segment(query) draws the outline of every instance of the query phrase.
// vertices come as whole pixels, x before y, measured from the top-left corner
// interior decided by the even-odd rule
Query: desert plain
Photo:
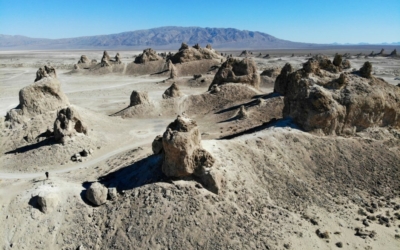
[[[179,51],[109,51],[109,59],[100,50],[52,51],[0,51],[0,58],[0,141],[0,241],[2,249],[337,249],[400,249],[400,58],[388,55],[396,48],[387,46],[385,54],[370,55],[371,48],[324,48],[317,50],[277,50],[228,51],[181,46],[180,51],[189,50],[178,57]],[[82,123],[84,128],[61,128],[62,139],[57,134],[55,124],[66,119],[61,113],[68,105],[79,117],[66,122]],[[20,92],[24,87],[55,82],[61,87],[56,94],[43,86],[34,88],[35,95],[22,98]],[[93,183],[100,183],[101,194],[100,203],[96,204],[87,195]],[[48,104],[45,99],[52,94],[63,106]],[[53,69],[37,79],[37,70],[46,66]],[[188,165],[186,169],[178,171],[172,168],[177,161]],[[362,69],[367,61],[373,66],[368,77]],[[140,98],[134,99],[132,91],[139,92]],[[334,64],[337,54],[341,55],[339,64]],[[81,60],[84,54],[90,61]],[[291,70],[283,70],[288,63]],[[143,60],[134,62],[141,55]]]

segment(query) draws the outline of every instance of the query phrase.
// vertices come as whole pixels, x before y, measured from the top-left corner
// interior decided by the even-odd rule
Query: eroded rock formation
[[[148,93],[146,92],[132,91],[130,98],[130,106],[134,106],[142,104],[150,104],[150,99],[149,101]]]
[[[197,43],[194,47],[189,47],[186,43],[182,43],[181,47],[178,52],[170,57],[171,60],[174,64],[179,63],[191,62],[192,61],[208,59],[215,59],[220,60],[224,57],[221,56],[216,52],[212,49],[205,48],[201,48]]]
[[[163,59],[161,56],[157,55],[156,51],[150,48],[148,48],[142,51],[144,52],[142,53],[138,56],[135,58],[134,63],[142,64],[147,62],[154,61],[162,60]]]
[[[10,121],[20,123],[22,119],[20,116],[30,117],[42,114],[50,111],[54,111],[62,107],[69,105],[68,99],[61,90],[61,85],[56,76],[54,68],[45,66],[37,71],[36,76],[35,83],[22,88],[19,93],[19,104],[17,108],[9,111],[6,116],[6,121]]]
[[[201,136],[195,121],[185,116],[178,116],[177,119],[168,126],[162,137],[157,137],[153,143],[153,153],[164,153],[164,160],[162,166],[162,170],[165,175],[169,177],[178,178],[193,176],[201,182],[206,188],[215,193],[219,192],[221,188],[223,180],[222,175],[217,171],[213,167],[215,160],[212,155],[201,146]],[[162,141],[162,149],[160,149],[160,141]]]
[[[255,63],[252,59],[246,58],[241,60],[232,58],[228,58],[227,61],[222,64],[215,76],[209,88],[210,91],[213,85],[220,85],[231,82],[232,83],[241,83],[250,85],[256,88],[259,88],[260,81],[260,77],[257,72],[257,68]]]
[[[101,61],[101,67],[105,67],[110,66],[110,56],[109,56],[107,51],[104,51],[103,54]]]
[[[83,123],[77,111],[71,107],[67,107],[67,108],[62,109],[57,113],[57,117],[54,123],[54,139],[58,142],[65,142],[65,138],[73,136],[76,133],[80,133],[87,134],[87,129],[85,125]]]
[[[36,72],[36,76],[35,81],[36,82],[46,77],[51,77],[56,78],[56,72],[54,68],[54,67],[45,65],[43,68],[38,68],[40,69]]]
[[[78,60],[78,64],[85,64],[90,63],[90,61],[87,57],[86,55],[82,55],[79,61]]]
[[[162,96],[163,99],[166,99],[179,97],[183,95],[181,91],[179,89],[176,83],[173,83],[164,93]]]
[[[400,90],[395,86],[389,84],[382,79],[376,78],[371,75],[372,65],[367,61],[359,72],[337,74],[333,74],[320,68],[315,63],[315,59],[310,59],[310,61],[304,64],[303,68],[282,77],[285,87],[285,99],[284,116],[289,116],[306,131],[319,131],[325,134],[352,134],[372,126],[387,126],[400,127]]]

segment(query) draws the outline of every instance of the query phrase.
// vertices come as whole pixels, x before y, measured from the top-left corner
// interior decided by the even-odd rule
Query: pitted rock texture
[[[66,138],[66,137],[70,137],[72,136],[76,133],[80,133],[87,134],[87,128],[83,123],[81,118],[76,110],[71,107],[67,107],[67,108],[62,109],[57,113],[57,117],[54,123],[54,139],[58,142],[64,142]]]
[[[250,85],[256,88],[259,88],[260,81],[260,77],[257,72],[257,68],[255,63],[252,59],[246,58],[241,60],[232,58],[228,58],[227,61],[222,64],[215,76],[209,88],[210,91],[214,85],[221,85],[227,83],[241,83]]]

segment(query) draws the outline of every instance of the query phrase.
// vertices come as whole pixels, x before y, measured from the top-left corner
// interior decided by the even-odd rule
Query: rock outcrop
[[[284,67],[282,68],[281,72],[277,77],[275,81],[274,88],[274,92],[284,95],[286,94],[287,86],[288,81],[289,83],[289,75],[293,72],[293,68],[290,63],[286,63]]]
[[[392,57],[396,57],[397,55],[397,51],[395,48],[390,54],[389,56]]]
[[[52,192],[41,192],[37,197],[37,202],[41,211],[44,213],[51,213],[57,206],[59,202],[59,198],[56,193]]]
[[[170,57],[171,60],[174,64],[179,63],[192,62],[190,61],[202,60],[207,59],[205,60],[214,59],[221,60],[223,57],[218,54],[217,52],[212,49],[206,48],[201,48],[197,43],[194,47],[189,47],[186,43],[182,43],[181,47],[178,52]]]
[[[272,78],[276,78],[281,72],[282,68],[276,67],[272,68],[270,68],[263,71],[260,75],[263,76],[267,76]]]
[[[130,98],[130,106],[134,106],[142,104],[150,104],[150,100],[149,99],[148,94],[149,93],[145,92],[134,91],[136,90],[132,91]]]
[[[58,77],[56,76],[56,72],[54,68],[55,67],[49,66],[45,66],[42,68],[38,68],[40,69],[36,72],[36,76],[35,81],[36,82],[46,77],[50,77],[54,78]]]
[[[86,198],[93,204],[97,206],[99,206],[107,202],[108,189],[100,183],[99,182],[95,182],[91,184],[91,186],[87,189],[86,194]]]
[[[364,63],[362,67],[359,71],[361,76],[365,78],[371,78],[372,76],[372,64],[368,61]]]
[[[70,137],[74,135],[76,133],[80,133],[87,134],[87,129],[79,115],[78,112],[71,107],[67,107],[67,108],[62,109],[57,113],[57,117],[54,123],[54,139],[58,142],[64,142],[66,138],[66,137]]]
[[[111,65],[110,62],[110,56],[109,56],[107,51],[104,51],[103,54],[101,61],[101,67],[106,67]]]
[[[218,193],[221,188],[223,180],[222,175],[217,171],[213,167],[215,160],[209,152],[202,148],[201,143],[201,136],[195,121],[185,116],[178,116],[177,119],[168,126],[161,139],[158,136],[153,143],[153,151],[156,153],[164,153],[164,160],[162,166],[162,171],[167,177],[180,178],[192,176],[199,180],[204,186],[214,193]],[[159,143],[162,139],[162,149],[159,149]]]
[[[214,85],[221,85],[227,83],[241,83],[250,85],[256,88],[259,88],[260,81],[260,77],[257,72],[257,68],[255,63],[252,59],[246,58],[242,60],[232,58],[228,58],[222,65],[219,69],[214,78],[209,88],[210,91]]]
[[[120,55],[118,52],[114,58],[113,62],[117,64],[121,64],[122,63],[120,59]]]
[[[325,134],[352,134],[372,126],[387,126],[400,127],[400,90],[395,86],[389,84],[381,79],[371,76],[372,65],[367,61],[359,72],[349,73],[343,73],[339,76],[318,68],[318,64],[315,64],[315,59],[310,59],[309,63],[305,63],[303,69],[291,73],[286,76],[284,84],[286,86],[285,93],[285,99],[284,116],[289,116],[306,131],[319,131]]]
[[[90,63],[90,61],[87,57],[86,55],[82,55],[79,61],[78,60],[78,64],[86,64]]]
[[[241,105],[238,112],[236,117],[239,119],[246,119],[248,116],[247,112],[244,106],[245,105]]]
[[[166,99],[179,97],[183,95],[181,91],[179,89],[176,83],[173,83],[164,93],[162,96],[163,99]]]
[[[26,117],[31,117],[45,113],[50,111],[54,111],[65,106],[69,105],[68,99],[65,95],[61,90],[61,85],[56,77],[56,73],[54,68],[45,66],[44,68],[40,68],[37,73],[35,83],[27,86],[21,89],[19,93],[19,104],[17,108],[9,111],[6,116],[6,121],[10,120],[19,122],[17,121],[21,119],[17,116],[23,115]]]
[[[167,65],[168,69],[170,72],[170,79],[175,79],[178,75],[176,67],[174,66],[171,60],[168,60]]]
[[[163,58],[161,56],[157,55],[156,51],[150,48],[148,48],[142,51],[144,52],[142,53],[138,56],[135,58],[134,63],[141,64],[143,64],[147,62],[154,61],[163,60]]]

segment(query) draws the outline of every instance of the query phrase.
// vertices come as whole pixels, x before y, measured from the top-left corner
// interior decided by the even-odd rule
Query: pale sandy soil
[[[156,116],[125,119],[111,115],[128,107],[132,90],[147,91],[153,103],[162,103],[162,94],[171,82],[163,83],[161,77],[111,74],[100,76],[69,73],[81,54],[100,61],[102,51],[84,51],[56,52],[41,51],[37,52],[0,52],[0,113],[3,117],[9,109],[17,106],[19,90],[33,82],[38,67],[50,63],[55,66],[64,92],[91,129],[93,154],[78,163],[70,161],[71,154],[63,155],[62,146],[50,144],[24,152],[6,153],[22,145],[9,149],[1,149],[0,164],[0,242],[2,249],[77,249],[81,245],[89,249],[337,249],[336,243],[341,242],[344,249],[400,249],[400,217],[396,217],[400,210],[400,131],[384,128],[372,128],[353,137],[318,136],[303,132],[289,121],[280,120],[273,110],[282,106],[281,98],[270,94],[274,86],[263,86],[257,94],[267,100],[263,107],[250,105],[254,98],[239,99],[215,108],[211,102],[199,108],[202,112],[192,112],[193,117],[198,123],[203,139],[202,145],[217,159],[216,167],[224,173],[226,184],[222,193],[217,195],[197,186],[195,182],[170,180],[160,173],[160,159],[152,155],[151,144],[155,136],[163,133],[167,125],[186,109],[178,106],[192,95],[204,94],[209,86],[184,84],[189,78],[180,79],[180,89],[185,95],[168,107],[157,107]],[[106,186],[118,186],[118,199],[99,207],[93,207],[82,197],[88,183],[101,178]],[[375,75],[397,86],[400,81],[394,79],[400,76],[400,60],[377,58],[367,59],[372,63]],[[284,54],[267,59],[255,58],[259,71],[272,67],[281,67],[288,62],[298,69],[307,60],[306,56]],[[55,192],[59,198],[59,204],[53,212],[46,214],[39,210],[33,199],[41,192]],[[367,227],[362,224],[367,215],[380,215],[390,218],[389,226],[372,219]],[[249,115],[247,120],[234,119],[241,104],[247,104]],[[354,235],[357,227],[376,232],[376,236],[364,238]],[[138,51],[120,51],[123,63],[131,62]],[[351,58],[352,68],[359,69],[366,59]],[[316,229],[328,232],[328,238],[322,239],[317,236]],[[359,212],[370,209],[373,202],[379,205],[373,212]],[[50,180],[45,180],[44,171],[50,171]],[[278,122],[267,123],[273,118],[278,118]],[[333,56],[334,52],[327,51],[327,55]],[[117,52],[109,51],[111,57]],[[81,142],[78,137],[73,143]]]

